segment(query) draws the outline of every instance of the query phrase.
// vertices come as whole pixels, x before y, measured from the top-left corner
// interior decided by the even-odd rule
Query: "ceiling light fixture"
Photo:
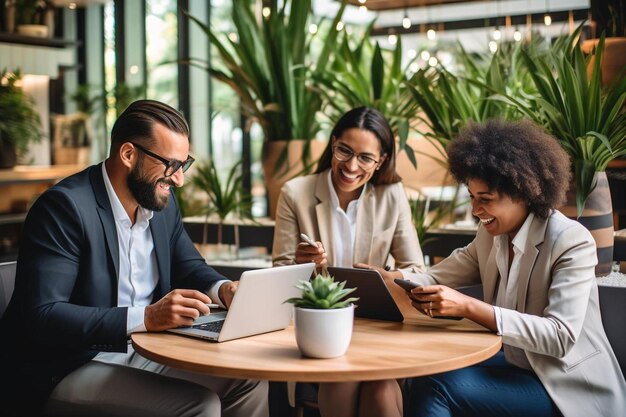
[[[405,2],[404,15],[402,21],[402,26],[404,29],[408,29],[411,27],[412,23],[409,17],[408,16],[408,11],[406,1]]]
[[[390,45],[396,45],[398,40],[398,38],[394,31],[392,30],[391,29],[388,35],[388,41]]]
[[[500,30],[499,27],[500,26],[496,26],[494,30],[492,35],[494,40],[498,41],[499,40],[500,40],[502,35]]]
[[[500,11],[499,8],[499,1],[500,0],[496,1],[496,18],[495,16],[496,24],[492,36],[494,40],[498,41],[502,38],[502,34],[499,28]]]
[[[427,30],[427,38],[432,41],[436,39],[436,32],[432,27]],[[427,24],[426,28],[431,23],[430,8],[431,7],[427,7],[426,10]]]
[[[513,37],[516,42],[520,42],[522,38],[522,35],[520,31],[518,25],[517,27],[516,25],[515,30],[513,34]]]
[[[550,26],[552,22],[552,17],[551,19],[549,4],[549,0],[546,0],[546,12],[544,16],[544,23],[546,26]]]
[[[405,29],[409,29],[411,26],[411,22],[409,18],[408,17],[404,17],[402,23],[403,28]]]

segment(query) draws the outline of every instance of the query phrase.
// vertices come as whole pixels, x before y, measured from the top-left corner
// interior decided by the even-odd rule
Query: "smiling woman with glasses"
[[[189,155],[185,161],[173,160],[169,160],[152,152],[148,150],[142,146],[134,142],[129,142],[134,146],[141,151],[147,155],[161,162],[165,167],[164,176],[167,177],[174,175],[178,170],[182,168],[183,173],[188,170],[195,160],[195,159]]]
[[[332,130],[329,143],[322,156],[315,174],[290,180],[283,188],[278,203],[272,256],[274,265],[315,262],[320,270],[327,266],[351,267],[365,263],[382,272],[387,265],[389,256],[393,256],[395,269],[386,273],[391,279],[404,277],[404,273],[422,271],[424,267],[423,259],[416,232],[411,220],[409,204],[395,166],[395,140],[389,124],[380,112],[371,108],[362,107],[351,110],[343,115]],[[320,384],[319,405],[322,416],[357,416],[360,410],[370,410],[373,416],[402,416],[402,402],[399,385],[395,380],[358,383]],[[302,232],[316,241],[317,246],[298,241]],[[390,288],[393,292],[396,286],[391,282]],[[401,290],[399,296],[404,297]]]

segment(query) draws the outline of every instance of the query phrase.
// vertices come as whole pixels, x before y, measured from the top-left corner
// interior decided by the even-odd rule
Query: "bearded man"
[[[0,325],[3,387],[3,409],[10,415],[31,415],[42,410],[46,415],[169,416],[267,416],[267,382],[238,381],[174,369],[151,361],[133,351],[128,339],[133,332],[158,331],[191,324],[200,315],[210,313],[206,303],[217,303],[227,309],[237,287],[208,266],[193,245],[184,228],[172,189],[183,186],[185,172],[195,160],[189,155],[189,128],[181,114],[165,104],[150,99],[133,102],[120,116],[112,129],[110,156],[103,162],[65,179],[41,195],[30,210],[24,225],[22,244],[18,257],[14,294]]]

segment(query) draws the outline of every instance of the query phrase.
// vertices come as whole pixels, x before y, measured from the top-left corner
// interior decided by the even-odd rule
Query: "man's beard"
[[[140,173],[141,165],[140,161],[131,171],[127,179],[127,184],[134,198],[143,208],[154,211],[160,211],[166,207],[170,196],[159,196],[156,189],[160,183],[170,184],[171,188],[175,186],[171,179],[165,178],[166,177],[161,178],[154,183],[147,181]]]

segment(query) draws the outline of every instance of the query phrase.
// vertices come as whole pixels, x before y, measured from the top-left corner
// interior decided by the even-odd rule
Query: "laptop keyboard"
[[[215,321],[201,324],[193,325],[192,328],[197,329],[204,330],[206,331],[219,333],[221,330],[225,320],[218,320],[220,321]]]

